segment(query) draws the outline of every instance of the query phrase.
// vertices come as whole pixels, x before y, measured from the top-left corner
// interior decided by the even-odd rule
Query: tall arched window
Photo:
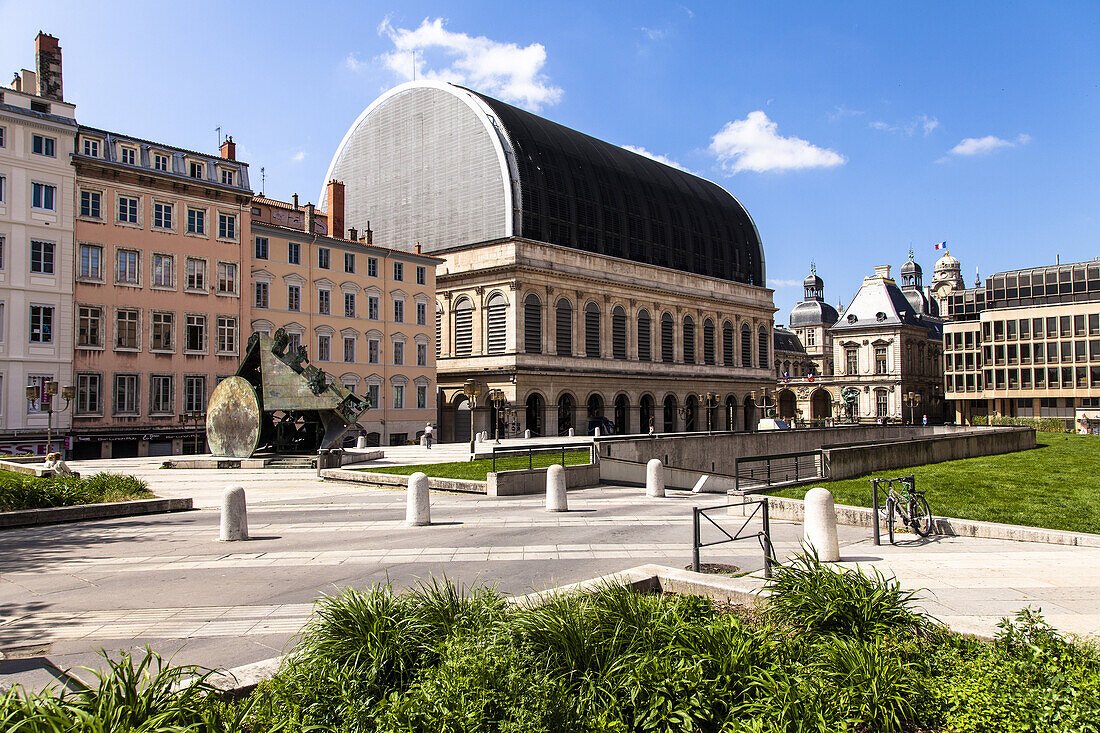
[[[486,354],[501,354],[506,351],[507,341],[507,301],[501,293],[495,293],[488,300],[486,306]]]
[[[585,353],[587,357],[594,358],[600,358],[600,307],[594,302],[589,302],[585,308]]]
[[[762,326],[759,330],[758,337],[758,342],[759,362],[762,367],[768,364],[769,344],[770,338],[766,328]]]
[[[673,319],[670,313],[666,312],[662,315],[661,324],[661,350],[662,362],[667,363],[674,363],[674,326]]]
[[[734,329],[732,323],[728,320],[723,323],[722,330],[723,358],[724,366],[731,367],[735,365],[735,346]]]
[[[752,367],[751,330],[747,324],[742,324],[741,331],[741,365],[744,367]]]
[[[683,361],[687,364],[695,364],[695,324],[692,316],[685,316],[683,324]]]
[[[538,295],[531,293],[524,299],[524,349],[526,353],[537,354],[542,354],[542,305]]]
[[[648,311],[642,310],[638,315],[637,327],[638,335],[638,358],[642,361],[652,361],[651,339],[652,337],[651,324],[651,319]]]
[[[612,344],[613,358],[623,360],[627,359],[627,327],[625,310],[620,306],[616,306],[612,312]]]
[[[572,332],[573,324],[571,303],[566,298],[562,298],[557,301],[556,308],[556,354],[564,356],[572,356]]]
[[[472,338],[473,302],[468,298],[462,296],[454,306],[454,355],[459,356],[468,356],[472,354]]]
[[[704,321],[703,330],[703,356],[704,364],[709,365],[716,365],[715,346],[715,329],[713,321],[709,318]]]
[[[436,355],[438,359],[441,356],[442,340],[442,328],[443,312],[441,307],[438,303],[435,311],[436,323],[435,321],[436,344]]]

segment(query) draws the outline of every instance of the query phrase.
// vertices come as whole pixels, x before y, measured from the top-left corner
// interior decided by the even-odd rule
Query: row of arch
[[[677,395],[669,393],[660,399],[649,393],[642,394],[636,407],[625,393],[618,394],[608,404],[600,393],[592,393],[581,406],[571,391],[560,393],[552,406],[540,392],[529,393],[524,404],[526,425],[533,435],[566,435],[571,427],[578,434],[592,434],[597,426],[605,434],[638,434],[650,431],[667,433],[676,432],[747,430],[755,429],[758,419],[758,411],[750,395],[741,400],[731,394],[708,410],[693,393],[688,395],[682,401]],[[549,421],[551,410],[555,419],[552,426]]]

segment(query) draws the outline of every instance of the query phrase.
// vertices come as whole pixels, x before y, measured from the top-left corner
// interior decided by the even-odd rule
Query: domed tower
[[[818,375],[832,375],[832,350],[829,335],[829,328],[835,324],[839,317],[837,310],[824,301],[824,281],[816,274],[816,264],[811,262],[811,271],[804,281],[804,300],[797,304],[791,312],[789,322],[791,327],[802,342],[808,356],[815,364]]]
[[[941,314],[947,317],[947,301],[950,294],[955,291],[965,289],[965,283],[961,274],[961,264],[959,260],[950,254],[949,250],[935,263],[933,277],[930,289],[933,299],[937,302]]]
[[[910,247],[908,261],[899,268],[902,282],[901,289],[914,310],[915,314],[936,315],[940,312],[938,305],[923,291],[922,274],[922,269],[919,264],[915,262],[913,251]]]

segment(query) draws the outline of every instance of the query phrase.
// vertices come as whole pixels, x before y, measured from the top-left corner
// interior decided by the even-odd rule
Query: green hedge
[[[131,475],[98,473],[88,478],[79,478],[74,476],[54,477],[37,477],[6,471],[0,471],[0,511],[9,511],[154,498],[154,494],[148,490],[146,482]]]
[[[1039,418],[992,416],[976,416],[971,419],[971,424],[978,426],[992,425],[997,426],[1022,426],[1033,427],[1039,432],[1061,433],[1074,432],[1067,428],[1064,420],[1056,418]]]

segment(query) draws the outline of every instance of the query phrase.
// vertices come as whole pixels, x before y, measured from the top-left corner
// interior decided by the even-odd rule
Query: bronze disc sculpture
[[[263,411],[255,390],[247,380],[238,376],[231,376],[219,383],[211,395],[207,411],[207,432],[211,453],[216,456],[247,458],[257,449],[261,431]]]

